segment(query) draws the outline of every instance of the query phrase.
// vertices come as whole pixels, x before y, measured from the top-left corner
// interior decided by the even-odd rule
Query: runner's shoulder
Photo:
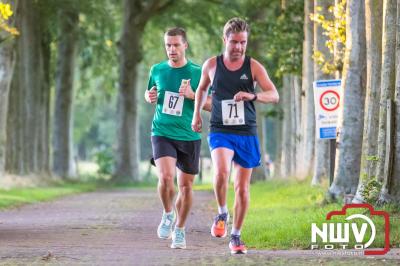
[[[201,72],[201,66],[199,64],[192,62],[194,61],[189,61],[190,67],[192,71],[197,72]]]
[[[208,64],[210,66],[216,65],[217,61],[217,56],[214,56],[206,60],[205,64]]]
[[[209,70],[215,68],[217,63],[217,56],[216,56],[209,58],[205,61],[203,65],[203,69],[205,69]]]
[[[265,69],[265,68],[260,62],[255,59],[251,57],[250,58],[250,62],[252,70],[254,69],[257,70],[261,69]]]
[[[153,73],[161,70],[168,69],[169,67],[167,59],[166,61],[163,61],[159,63],[152,65],[151,69],[151,73],[152,71]]]

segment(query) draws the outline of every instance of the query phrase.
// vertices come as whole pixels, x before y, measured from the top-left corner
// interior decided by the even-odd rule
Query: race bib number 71
[[[164,97],[162,112],[166,114],[178,116],[182,116],[182,112],[184,100],[184,96],[180,96],[179,93],[169,92],[171,91],[166,91]]]
[[[221,101],[222,107],[222,113],[223,125],[244,125],[245,123],[244,106],[244,102],[242,101],[237,102],[232,99],[233,100],[223,100]]]

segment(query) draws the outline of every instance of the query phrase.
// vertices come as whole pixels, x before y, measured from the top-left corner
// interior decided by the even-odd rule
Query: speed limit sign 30
[[[341,105],[340,103],[342,90],[341,85],[341,80],[320,80],[313,83],[314,91],[315,108],[316,128],[318,138],[323,139],[336,139],[336,130],[339,111]]]
[[[323,92],[322,95],[320,97],[320,104],[322,108],[326,111],[330,112],[336,110],[339,106],[340,98],[339,94],[336,91],[330,90]]]

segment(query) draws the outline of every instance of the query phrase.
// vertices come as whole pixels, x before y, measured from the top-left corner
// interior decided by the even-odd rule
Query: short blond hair
[[[244,20],[240,18],[236,17],[229,20],[228,21],[225,25],[223,31],[223,33],[225,37],[229,37],[230,34],[233,33],[247,32],[249,35],[250,31],[250,27],[248,23]]]

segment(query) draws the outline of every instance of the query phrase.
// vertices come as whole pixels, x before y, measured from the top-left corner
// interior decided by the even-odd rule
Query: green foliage
[[[95,161],[98,165],[99,167],[98,171],[97,171],[99,175],[104,176],[109,176],[113,173],[114,159],[113,154],[111,149],[106,149],[96,153],[95,157]]]
[[[13,14],[12,7],[10,4],[6,3],[4,3],[0,1],[0,29],[5,32],[12,36],[19,35],[19,31],[14,27],[11,27],[9,24],[10,19],[11,21],[11,17]],[[0,42],[4,41],[2,39],[1,37]]]
[[[119,36],[119,32],[122,25],[122,11],[120,5],[106,0],[92,0],[90,1],[84,1],[85,5],[81,10],[79,18],[80,28],[80,35],[79,86],[81,90],[95,90],[100,97],[104,95],[107,97],[116,94],[118,83],[118,67],[117,44]]]
[[[275,41],[272,42],[276,51],[279,51],[277,56],[279,57],[278,63],[279,67],[276,74],[277,77],[282,77],[283,73],[291,73],[301,75],[302,59],[302,40],[304,39],[303,34],[303,19],[304,15],[303,6],[303,1],[290,1],[287,7],[279,16],[276,21],[276,28],[274,34]]]
[[[376,155],[369,155],[371,156],[367,156],[366,159],[368,161],[376,162],[379,161],[379,157]]]
[[[116,97],[118,89],[118,69],[117,42],[122,22],[122,8],[121,1],[113,2],[106,0],[100,0],[78,1],[60,1],[65,5],[69,5],[69,8],[76,8],[80,11],[79,20],[79,57],[77,63],[76,94],[75,98],[74,135],[74,141],[78,147],[79,153],[81,159],[92,159],[98,149],[111,148],[115,140],[116,128],[115,120],[116,110]]]
[[[345,49],[346,35],[346,0],[340,0],[337,5],[330,6],[328,10],[332,14],[333,18],[329,19],[326,18],[321,14],[322,8],[317,6],[317,10],[319,13],[310,14],[310,18],[324,29],[324,33],[328,38],[326,45],[329,49],[330,53],[333,55],[332,60],[327,60],[324,55],[324,54],[319,51],[318,50],[314,51],[314,59],[318,64],[322,66],[322,71],[327,74],[332,74],[336,71],[342,71],[343,65],[343,61]]]
[[[283,118],[283,110],[280,108],[270,108],[270,109],[263,112],[263,114],[265,117],[274,118],[279,119],[277,120],[282,120]]]
[[[91,160],[98,149],[111,148],[114,142],[116,133],[116,123],[115,119],[116,113],[116,97],[104,95],[93,89],[89,90],[78,90],[75,102],[74,131],[74,139],[79,149],[79,158],[87,160]]]
[[[287,2],[286,10],[281,8],[281,1],[274,1],[253,1],[252,5],[248,5],[247,1],[243,2],[242,10],[246,10],[246,14],[251,26],[251,36],[249,42],[249,53],[255,57],[265,65],[272,78],[279,87],[281,78],[284,73],[292,73],[301,75],[302,55],[303,27],[303,20],[304,14],[303,5],[303,1],[297,0]],[[258,42],[259,51],[255,53],[252,42]]]
[[[375,205],[377,201],[379,198],[382,186],[382,183],[379,181],[374,177],[373,177],[369,180],[365,180],[364,183],[364,188],[361,193],[364,200],[368,203]]]

